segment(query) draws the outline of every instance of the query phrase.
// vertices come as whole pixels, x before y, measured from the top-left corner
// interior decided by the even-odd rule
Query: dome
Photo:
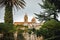
[[[34,16],[31,21],[34,23],[36,22],[36,18]]]

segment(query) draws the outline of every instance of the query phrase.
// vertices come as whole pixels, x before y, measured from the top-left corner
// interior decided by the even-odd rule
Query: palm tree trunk
[[[12,8],[13,4],[12,6],[8,3],[7,5],[6,3],[5,11],[4,22],[8,24],[13,24],[13,19]],[[14,36],[13,38],[13,33],[9,33],[5,32],[3,36],[4,36],[4,40],[13,40]]]
[[[4,19],[5,23],[12,23],[13,25],[13,19],[12,8],[13,4],[11,7],[8,3],[5,8],[5,14]]]

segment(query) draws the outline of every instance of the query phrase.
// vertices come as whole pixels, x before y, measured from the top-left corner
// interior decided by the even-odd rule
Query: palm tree
[[[12,15],[13,12],[12,11],[14,6],[17,8],[24,8],[25,4],[25,1],[23,0],[0,0],[0,7],[6,6],[5,7],[5,14],[4,19],[5,23],[9,24],[13,24],[13,13]],[[6,35],[4,35],[10,37],[12,36],[10,35],[14,33],[12,33],[8,32],[10,33],[5,32]],[[8,40],[10,40],[9,38]],[[9,27],[10,27],[10,26],[9,25]],[[10,36],[8,36],[8,35],[9,35]],[[13,39],[12,38],[12,40],[13,40]]]
[[[25,5],[25,1],[23,0],[0,0],[0,5],[1,7],[5,6],[5,16],[4,17],[5,23],[13,23],[13,15],[12,12],[13,14],[12,9],[15,5],[16,8],[24,8]]]

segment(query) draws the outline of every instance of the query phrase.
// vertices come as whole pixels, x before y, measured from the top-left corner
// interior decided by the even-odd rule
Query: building
[[[35,27],[39,25],[40,24],[36,22],[36,18],[34,16],[31,20],[31,22],[28,22],[28,15],[26,13],[24,16],[24,22],[14,22],[14,25],[20,25],[29,26],[27,27],[32,28],[32,26]]]
[[[31,28],[39,29],[40,27],[40,23],[38,23],[36,22],[36,18],[34,16],[31,20],[31,22],[28,21],[28,15],[26,13],[24,16],[24,22],[14,22],[14,25],[21,25],[28,26],[28,29]],[[23,32],[23,36],[24,36],[26,40],[41,40],[40,36],[39,39],[33,32],[30,34],[27,32]],[[17,38],[17,32],[13,35],[15,35],[15,38]],[[21,28],[20,27],[20,29],[21,29]],[[23,29],[23,28],[22,27],[22,29]]]

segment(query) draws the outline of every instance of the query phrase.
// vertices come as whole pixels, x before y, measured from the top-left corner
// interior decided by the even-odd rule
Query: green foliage
[[[41,3],[38,4],[42,7],[41,8],[49,10],[56,10],[56,8],[54,4],[55,3],[51,4],[48,0],[42,0],[43,4],[39,4]]]
[[[40,21],[46,21],[51,19],[50,15],[45,13],[46,12],[40,12],[40,14],[36,14],[36,13],[34,14],[38,17],[35,17]]]
[[[57,26],[58,22],[56,20],[52,19],[53,20],[50,20],[44,23],[45,24],[41,27],[49,28],[53,28]]]
[[[55,6],[58,11],[60,12],[60,0],[48,0],[52,5],[54,3]]]
[[[30,29],[28,29],[28,33],[30,34],[33,33],[31,32],[36,33],[36,29],[34,28]]]
[[[39,30],[40,35],[43,35],[45,39],[46,40],[60,40],[60,22],[56,22],[58,21],[51,19],[53,20],[50,20],[44,23],[40,29]],[[39,35],[38,34],[38,36],[39,36]]]
[[[16,29],[13,24],[10,24],[0,23],[0,32],[9,33],[13,33],[17,30]]]
[[[17,40],[26,40],[23,35],[23,33],[22,35],[19,31],[18,34]]]
[[[21,34],[26,30],[22,30],[20,29],[19,28],[18,33],[22,33]]]
[[[23,35],[23,33],[28,31],[27,27],[28,29],[28,26],[20,25],[18,25],[16,26],[18,34],[17,35],[17,40],[26,40]],[[21,28],[26,28],[24,29]]]
[[[58,11],[55,5],[54,4],[53,2],[52,4],[47,0],[42,0],[43,2],[43,4],[38,3],[40,4],[38,5],[40,5],[43,10],[44,8],[44,11],[42,12],[39,13],[41,14],[36,14],[36,13],[34,14],[38,17],[35,18],[39,19],[39,21],[43,20],[41,21],[45,21],[49,20],[54,19],[58,21],[57,16],[58,18]]]
[[[4,26],[6,26],[2,23],[0,23],[0,32],[3,32],[4,30]]]
[[[22,27],[28,28],[28,26],[20,25],[16,25],[17,28],[24,28]]]
[[[16,30],[16,29],[13,24],[12,24],[0,23],[0,32],[3,33],[3,40],[14,40],[14,33]]]
[[[31,29],[28,29],[28,33],[31,34],[32,33]]]

